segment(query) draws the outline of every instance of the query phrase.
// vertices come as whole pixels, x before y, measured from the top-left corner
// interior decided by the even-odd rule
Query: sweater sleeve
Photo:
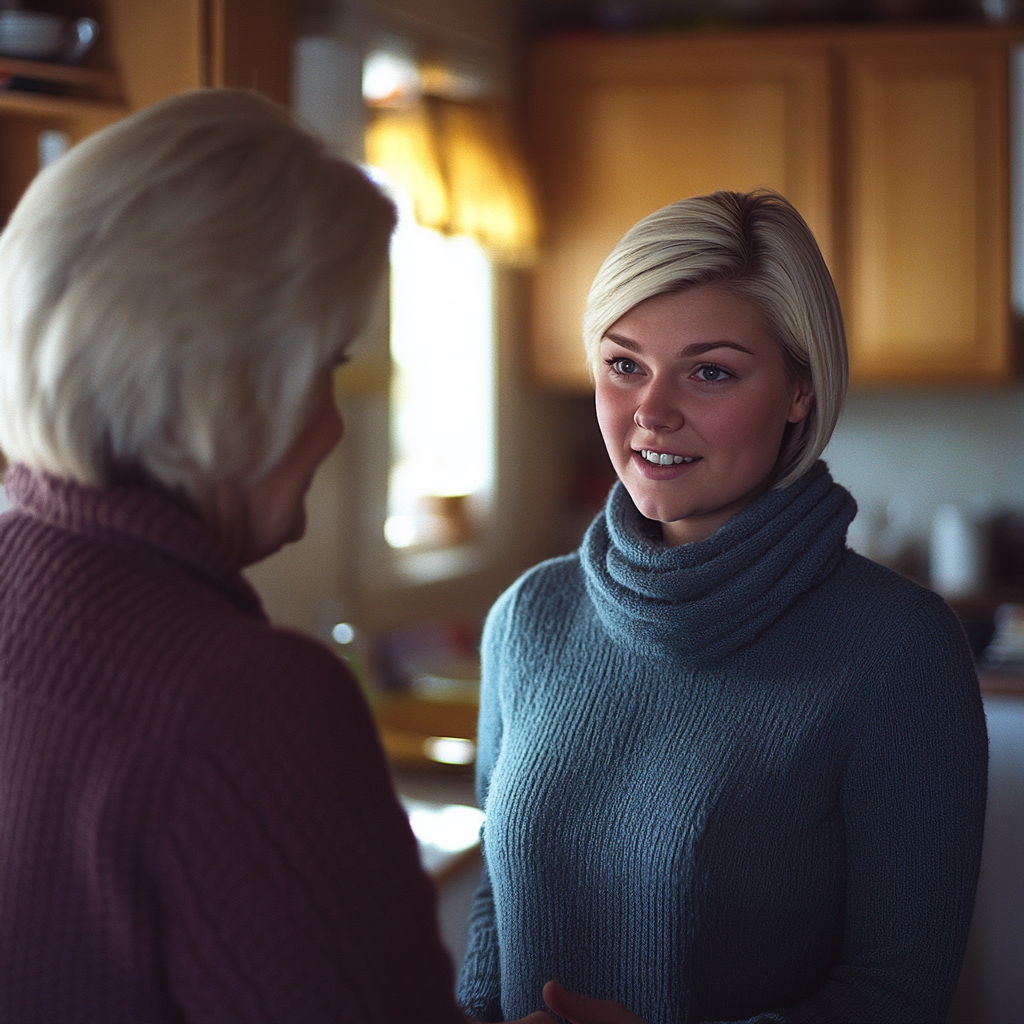
[[[475,893],[469,921],[468,945],[458,985],[458,1001],[468,1017],[474,1021],[502,1021],[501,1000],[500,961],[493,895],[487,866],[485,821],[481,880]],[[499,692],[500,670],[503,652],[507,647],[510,626],[512,597],[507,593],[493,608],[486,623],[482,641],[482,670],[476,777],[478,804],[486,811],[491,774],[502,746],[502,718]]]
[[[945,1020],[957,981],[968,934],[980,861],[986,793],[987,742],[983,710],[973,662],[962,631],[951,611],[935,595],[927,595],[891,651],[881,678],[869,681],[855,743],[842,783],[841,802],[845,826],[847,876],[843,959],[812,999],[751,1018],[747,1024],[811,1022],[825,1024],[859,1021],[933,1024]]]
[[[281,635],[249,656],[241,697],[198,709],[205,716],[198,742],[193,736],[170,787],[165,820],[155,824],[158,852],[152,880],[161,908],[169,990],[188,1022],[342,1022],[381,1024],[409,1021],[455,1024],[464,1021],[453,1000],[451,963],[438,938],[432,885],[420,869],[414,839],[394,794],[370,716],[356,684],[331,654],[299,636]],[[219,689],[240,693],[235,685]]]

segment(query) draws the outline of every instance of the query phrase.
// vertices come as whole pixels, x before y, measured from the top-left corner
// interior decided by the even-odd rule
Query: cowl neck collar
[[[779,619],[799,597],[820,583],[834,570],[844,550],[847,529],[857,510],[851,495],[833,480],[821,461],[789,487],[764,493],[705,540],[674,548],[651,539],[650,522],[640,515],[621,482],[615,485],[603,510],[588,529],[580,551],[588,593],[607,632],[617,642],[646,658],[671,659],[694,667],[715,663],[753,641]]]
[[[228,558],[214,535],[197,516],[170,496],[154,488],[118,485],[96,488],[15,464],[5,474],[4,485],[13,510],[28,514],[63,530],[106,543],[140,542],[177,562],[218,589],[245,612],[265,618],[259,596]]]

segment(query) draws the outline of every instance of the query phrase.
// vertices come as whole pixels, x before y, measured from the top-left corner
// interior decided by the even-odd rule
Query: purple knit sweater
[[[13,510],[0,517],[0,1016],[4,1024],[89,1022],[375,1022],[398,1024],[463,1021],[453,1002],[451,965],[437,938],[433,891],[418,865],[414,840],[392,790],[370,717],[356,685],[337,659],[310,639],[268,625],[257,596],[225,558],[200,521],[156,491],[132,488],[91,489],[16,467],[5,478]]]

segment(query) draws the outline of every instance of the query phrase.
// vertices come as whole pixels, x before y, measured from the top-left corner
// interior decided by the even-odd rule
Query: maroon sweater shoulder
[[[367,708],[351,676],[329,651],[306,637],[270,626],[253,591],[226,559],[200,521],[165,495],[138,488],[91,489],[16,467],[6,481],[14,509],[0,517],[0,849],[0,1019],[7,1021],[461,1021],[451,995],[451,967],[437,937],[432,889],[418,866],[414,841],[393,793]]]

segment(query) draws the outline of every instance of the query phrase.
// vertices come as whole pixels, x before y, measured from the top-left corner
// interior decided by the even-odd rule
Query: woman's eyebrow
[[[719,348],[729,348],[750,355],[754,355],[749,349],[736,342],[725,340],[715,340],[690,344],[680,351],[679,355],[683,357],[690,357],[702,355],[709,351]],[[628,350],[637,353],[641,353],[641,345],[627,337],[608,332],[604,335],[604,339],[611,341]]]
[[[750,355],[754,355],[749,349],[736,342],[724,340],[717,340],[708,342],[694,343],[685,347],[680,354],[688,357],[701,355],[714,349],[721,348],[729,348]]]
[[[640,352],[640,347],[637,343],[626,337],[606,332],[602,340],[609,340],[633,352]]]

